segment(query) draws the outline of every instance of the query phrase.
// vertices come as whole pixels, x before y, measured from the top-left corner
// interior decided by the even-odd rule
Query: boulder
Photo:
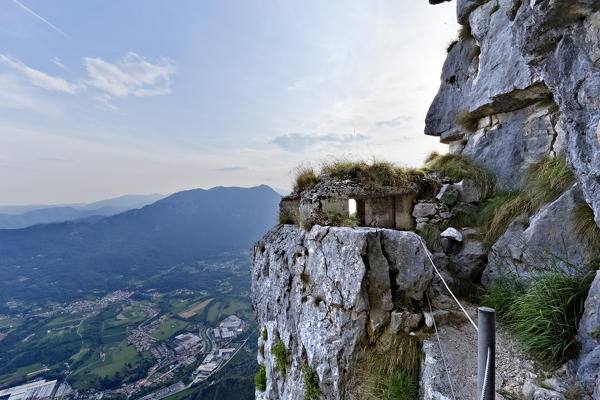
[[[566,400],[564,396],[560,393],[549,389],[538,386],[535,382],[529,380],[526,381],[522,391],[524,397],[529,399],[536,400]]]
[[[437,206],[435,203],[427,202],[419,202],[414,206],[413,213],[412,212],[413,217],[418,218],[429,217],[435,215],[437,210]]]
[[[441,203],[451,208],[457,201],[459,197],[459,193],[457,189],[452,185],[448,184],[444,184],[436,197]]]
[[[392,330],[397,333],[402,331],[408,333],[412,330],[418,327],[422,319],[421,314],[414,313],[407,311],[393,311],[391,314],[391,320],[390,325]]]
[[[483,201],[483,192],[481,188],[477,185],[476,185],[474,181],[470,179],[465,179],[453,185],[458,195],[458,199],[462,202],[467,203],[477,203]]]
[[[350,382],[356,382],[354,366],[365,348],[365,344],[388,331],[392,312],[392,291],[399,290],[416,299],[421,299],[432,278],[432,266],[418,236],[412,232],[372,228],[350,228],[313,226],[310,232],[292,225],[278,225],[266,234],[253,248],[251,272],[253,309],[260,328],[267,327],[267,341],[259,343],[264,347],[265,358],[258,354],[258,361],[265,364],[267,376],[267,387],[265,392],[256,391],[256,399],[304,399],[302,368],[306,363],[318,374],[323,398],[346,398],[352,389]],[[269,350],[280,340],[284,343],[290,363],[286,368],[285,377],[281,375]],[[407,314],[402,323],[395,321],[404,327],[414,325],[414,318]]]
[[[462,249],[451,258],[454,265],[454,272],[458,278],[467,278],[477,282],[483,269],[485,268],[487,260],[487,252],[480,241],[471,239],[467,239],[464,243]]]
[[[576,233],[573,212],[574,207],[583,202],[582,193],[579,185],[575,184],[555,201],[542,207],[533,217],[529,218],[525,215],[520,216],[511,223],[508,229],[493,246],[488,258],[488,265],[483,273],[482,280],[484,286],[489,287],[497,277],[505,275],[508,270],[524,277],[529,277],[532,267],[559,266],[568,271],[573,268],[584,269],[596,255],[591,247],[587,245],[587,239],[581,237]]]
[[[456,229],[451,227],[449,227],[440,234],[442,238],[448,238],[454,240],[458,242],[462,242],[463,240],[462,234]]]

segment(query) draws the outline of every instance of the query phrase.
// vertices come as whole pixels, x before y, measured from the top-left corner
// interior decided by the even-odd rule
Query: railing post
[[[478,307],[478,373],[477,400],[495,400],[495,343],[496,317],[494,309],[486,307]],[[486,375],[486,368],[487,370],[487,378]]]

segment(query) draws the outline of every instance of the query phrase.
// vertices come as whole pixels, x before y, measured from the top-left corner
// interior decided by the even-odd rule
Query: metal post
[[[477,400],[495,400],[495,355],[496,329],[495,325],[496,321],[495,310],[488,307],[478,307],[478,371]]]

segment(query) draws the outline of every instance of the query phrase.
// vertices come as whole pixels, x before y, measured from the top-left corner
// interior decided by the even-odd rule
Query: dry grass
[[[587,239],[589,248],[597,252],[600,251],[600,227],[596,224],[593,210],[589,206],[588,204],[582,204],[575,207],[573,211],[575,224],[575,229],[578,235],[583,238]]]
[[[459,30],[458,32],[458,36],[459,40],[466,40],[471,39],[473,38],[470,26],[468,25],[462,25]]]
[[[343,180],[347,179],[356,181],[368,188],[373,189],[384,187],[408,188],[418,186],[424,183],[426,179],[425,173],[419,169],[395,167],[392,163],[383,161],[372,161],[374,162],[360,161],[338,160],[328,163],[324,163],[321,170],[321,174],[326,174],[330,176],[334,179]]]
[[[505,231],[513,220],[520,215],[525,214],[529,216],[535,214],[542,206],[555,200],[573,185],[575,181],[573,174],[567,167],[565,157],[561,156],[554,158],[545,158],[530,166],[524,175],[521,184],[521,190],[517,193],[504,193],[487,200],[479,211],[478,222],[485,232],[484,243],[489,249]]]
[[[420,365],[422,357],[420,340],[416,337],[401,333],[394,336],[389,346],[384,349],[375,349],[366,354],[357,367],[360,384],[358,391],[359,397],[366,400],[385,399],[391,399],[412,400],[418,397],[418,385],[420,373]]]
[[[466,178],[472,181],[482,190],[484,198],[488,196],[493,190],[495,183],[493,176],[488,171],[465,156],[452,154],[448,154],[431,159],[426,165],[424,169],[430,171],[437,172],[454,180],[459,181]]]
[[[293,190],[299,192],[314,187],[320,180],[315,173],[314,169],[310,167],[298,167],[294,187],[293,185]]]
[[[474,133],[477,130],[480,118],[477,114],[470,112],[466,110],[462,110],[457,116],[456,123],[468,132]]]

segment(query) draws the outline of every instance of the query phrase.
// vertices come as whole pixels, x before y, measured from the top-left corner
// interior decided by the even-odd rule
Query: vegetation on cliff
[[[558,365],[576,356],[578,351],[576,338],[579,322],[583,313],[585,301],[593,278],[593,274],[575,275],[566,273],[555,268],[552,272],[538,272],[528,282],[524,282],[516,276],[508,275],[497,280],[489,292],[484,298],[484,304],[495,309],[499,320],[505,324],[524,350],[530,353],[542,361]]]
[[[501,193],[487,200],[480,209],[478,221],[484,232],[484,243],[489,249],[507,229],[511,222],[520,215],[525,214],[529,216],[535,214],[542,206],[555,200],[575,183],[575,177],[566,164],[566,159],[564,155],[557,157],[547,157],[530,166],[522,178],[519,192],[513,193]]]
[[[422,359],[421,342],[417,337],[401,333],[391,338],[390,343],[380,348],[370,350],[359,364],[359,374],[360,384],[358,390],[360,397],[367,400],[383,399],[406,400],[414,400],[418,398],[418,386],[420,375],[420,364]]]

